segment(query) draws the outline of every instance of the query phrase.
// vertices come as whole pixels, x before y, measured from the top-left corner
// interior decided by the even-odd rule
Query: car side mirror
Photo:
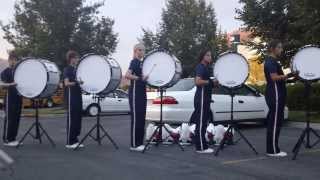
[[[255,96],[260,97],[261,95],[259,91],[255,91]]]

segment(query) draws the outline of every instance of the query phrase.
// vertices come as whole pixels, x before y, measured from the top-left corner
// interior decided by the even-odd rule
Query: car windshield
[[[190,90],[195,86],[194,79],[181,79],[178,83],[171,87],[166,90],[167,91],[188,91]]]

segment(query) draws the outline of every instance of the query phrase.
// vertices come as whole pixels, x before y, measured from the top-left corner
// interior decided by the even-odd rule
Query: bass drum
[[[177,83],[180,79],[181,78],[182,70],[181,62],[174,56],[165,51],[161,50],[157,50],[148,54],[143,61],[142,67],[142,71],[143,75],[148,76],[147,82],[151,87],[160,88],[167,88],[171,87]]]
[[[121,81],[122,76],[121,69],[118,63],[114,59],[109,59],[105,56],[94,54],[88,54],[81,58],[76,70],[76,74],[77,80],[80,80],[84,82],[80,86],[83,91],[90,94],[101,95],[105,95],[117,89]]]
[[[320,48],[316,46],[312,45],[307,45],[300,49],[293,57],[291,61],[291,69],[294,73],[295,72],[299,71],[299,78],[305,81],[309,81],[318,80],[320,79]]]
[[[218,80],[219,84],[225,87],[230,88],[237,88],[242,86],[246,81],[249,75],[249,66],[247,61],[245,57],[240,54],[233,52],[228,52],[221,54],[214,65],[213,70],[213,76]]]
[[[17,89],[20,95],[24,97],[32,99],[37,98],[45,98],[49,97],[56,92],[60,81],[60,72],[56,64],[47,60],[42,59],[30,58],[26,58],[20,62],[15,66],[14,73],[14,80],[17,85]]]

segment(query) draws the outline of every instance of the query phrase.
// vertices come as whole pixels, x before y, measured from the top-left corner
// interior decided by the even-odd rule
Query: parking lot
[[[114,116],[102,118],[103,125],[121,148],[117,151],[106,138],[102,146],[98,146],[97,143],[89,139],[85,143],[86,147],[78,151],[67,150],[64,146],[66,137],[65,127],[66,123],[65,117],[61,116],[41,118],[42,123],[57,145],[53,149],[45,138],[42,145],[28,137],[23,146],[18,149],[0,146],[3,149],[15,159],[14,170],[14,174],[11,178],[8,171],[0,171],[0,179],[7,180],[13,179],[20,180],[102,180],[106,179],[111,180],[132,180],[136,179],[151,180],[162,180],[181,179],[185,180],[204,179],[223,179],[260,180],[262,179],[297,180],[301,179],[316,180],[320,178],[320,146],[314,148],[310,150],[303,149],[295,161],[291,160],[292,154],[285,158],[269,158],[264,155],[265,149],[265,128],[258,126],[247,126],[242,129],[244,133],[256,147],[260,154],[256,156],[243,141],[233,146],[226,147],[218,156],[196,154],[193,146],[187,146],[184,153],[175,145],[153,147],[144,154],[129,151],[129,140],[130,136],[129,123],[130,125],[129,116]],[[300,134],[302,129],[297,126],[286,125],[283,129],[280,139],[280,145],[284,151],[290,152],[297,140]],[[19,134],[20,138],[33,121],[33,119],[23,117]],[[85,118],[83,122],[82,136],[91,128],[96,119],[89,118]]]

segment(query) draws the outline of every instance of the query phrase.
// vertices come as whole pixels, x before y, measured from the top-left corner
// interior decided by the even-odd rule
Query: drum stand
[[[34,105],[35,109],[35,121],[30,127],[19,142],[19,144],[15,147],[17,148],[21,147],[20,146],[27,136],[28,135],[30,135],[33,139],[38,140],[41,145],[42,143],[42,136],[45,135],[53,147],[55,147],[55,144],[51,137],[48,134],[39,121],[39,99],[33,99],[32,101]],[[35,134],[32,134],[31,132],[33,129],[34,127],[35,129]]]
[[[312,85],[311,87],[311,82],[306,81],[305,83],[304,81],[305,89],[306,107],[305,115],[306,121],[306,126],[299,138],[298,141],[294,147],[292,151],[294,154],[292,160],[295,160],[300,150],[302,144],[306,145],[305,146],[305,148],[310,149],[314,147],[319,143],[320,143],[320,136],[314,129],[310,127],[310,99],[311,91]],[[311,145],[310,136],[312,134],[317,137],[318,140],[312,144]],[[306,138],[306,143],[305,141]]]
[[[156,146],[160,146],[158,145],[163,142],[162,135],[162,128],[163,128],[169,133],[170,137],[172,134],[167,128],[163,122],[163,94],[164,90],[163,88],[159,88],[160,94],[160,121],[156,123],[155,124],[156,128],[153,133],[151,137],[147,140],[147,144],[145,146],[144,150],[141,152],[144,153],[146,151],[153,139],[154,137],[156,140]],[[174,143],[178,144],[178,145],[183,152],[184,150],[184,149],[180,143],[179,144],[179,139],[173,138],[174,142]],[[157,132],[159,132],[159,136],[157,136]]]
[[[119,148],[115,142],[104,128],[101,124],[100,121],[100,115],[101,111],[99,108],[96,118],[96,123],[83,138],[78,145],[74,150],[80,149],[79,148],[79,146],[89,137],[91,137],[94,141],[98,142],[99,145],[101,145],[101,141],[102,141],[104,137],[107,137],[116,149],[120,149]],[[100,95],[96,95],[92,97],[95,99],[97,99],[98,106],[101,107],[100,104],[102,98]],[[92,135],[94,130],[96,130],[95,138],[93,135]]]
[[[233,112],[234,114],[234,103],[233,105],[235,93],[234,92],[234,88],[230,88],[229,91],[230,91],[231,101],[231,120],[226,122],[229,123],[229,126],[226,132],[225,133],[223,138],[220,144],[215,153],[215,157],[216,156],[218,155],[220,150],[223,150],[225,143],[226,145],[227,136],[228,134],[233,132],[234,131],[238,133],[240,137],[239,140],[242,139],[246,142],[247,145],[251,148],[253,152],[257,155],[258,153],[254,147],[249,141],[243,134],[238,127],[238,123],[234,120]]]

